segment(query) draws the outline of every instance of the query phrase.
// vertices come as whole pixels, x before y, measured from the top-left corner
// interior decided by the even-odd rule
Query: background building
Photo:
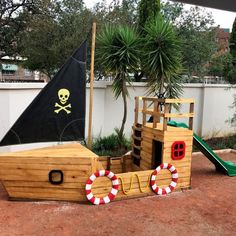
[[[48,77],[44,74],[37,71],[31,71],[23,67],[22,63],[24,59],[19,57],[13,58],[6,56],[0,59],[0,67],[1,65],[0,74],[0,82],[44,82],[48,81]]]
[[[230,33],[230,32],[229,28],[220,28],[219,24],[218,27],[216,29],[216,41],[218,46],[217,50],[217,54],[220,55],[225,54],[223,53],[229,52],[230,48],[229,50]]]

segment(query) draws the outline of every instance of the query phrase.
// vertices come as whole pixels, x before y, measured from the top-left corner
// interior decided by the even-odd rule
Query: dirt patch
[[[154,235],[225,235],[223,236],[236,234],[236,229],[235,225],[236,221],[236,177],[229,177],[216,172],[211,162],[201,155],[194,155],[192,165],[192,189],[183,192],[173,193],[167,196],[162,197],[156,196],[113,202],[106,205],[100,206],[63,202],[16,202],[8,201],[6,192],[0,184],[0,236],[29,235],[39,236],[52,235],[77,235],[81,236],[92,235]],[[227,154],[218,154],[225,160],[230,160],[236,163],[236,154],[231,153]]]

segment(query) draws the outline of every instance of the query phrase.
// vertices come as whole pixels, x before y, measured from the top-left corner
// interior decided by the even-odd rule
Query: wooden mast
[[[89,111],[89,115],[88,132],[88,148],[91,149],[92,149],[92,118],[93,100],[93,91],[94,73],[94,61],[95,49],[96,31],[96,22],[93,22],[92,29],[92,39],[91,56],[91,60],[90,77],[90,98]]]

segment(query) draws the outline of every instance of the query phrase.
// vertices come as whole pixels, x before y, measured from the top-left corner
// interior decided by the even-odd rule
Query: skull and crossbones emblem
[[[68,109],[71,108],[71,104],[66,105],[67,102],[70,96],[70,93],[68,89],[63,88],[58,91],[58,96],[60,103],[60,104],[56,102],[54,107],[59,109],[55,109],[54,112],[58,114],[59,112],[63,110],[64,111],[68,114],[71,113],[71,110]]]

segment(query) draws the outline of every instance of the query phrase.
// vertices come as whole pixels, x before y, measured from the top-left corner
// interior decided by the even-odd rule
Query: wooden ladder
[[[133,134],[132,136],[133,140],[131,156],[132,156],[134,164],[136,164],[138,166],[140,165],[140,161],[141,157],[140,159],[141,147],[141,137],[142,129],[142,125],[137,123],[138,124],[136,124],[132,127],[133,129]]]

